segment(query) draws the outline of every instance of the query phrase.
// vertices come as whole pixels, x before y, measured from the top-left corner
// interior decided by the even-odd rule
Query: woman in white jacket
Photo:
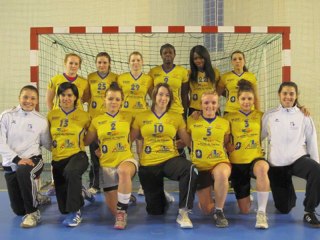
[[[0,116],[0,153],[2,156],[2,165],[4,170],[11,207],[14,213],[18,215],[25,215],[20,226],[26,228],[35,227],[40,220],[40,213],[38,209],[37,190],[35,180],[41,173],[44,165],[40,147],[43,146],[50,150],[51,140],[47,120],[38,113],[35,109],[38,103],[39,95],[38,91],[33,85],[27,85],[21,89],[19,97],[19,106],[13,108],[5,111]]]
[[[295,205],[296,197],[291,177],[296,176],[307,180],[305,199],[303,203],[305,212],[303,219],[309,226],[316,227],[320,227],[320,223],[315,214],[315,208],[320,204],[320,169],[316,130],[313,122],[311,118],[303,114],[300,110],[298,100],[298,86],[293,82],[283,82],[278,91],[280,102],[280,106],[265,113],[262,122],[262,139],[267,137],[269,146],[269,155],[268,160],[270,164],[269,176],[270,180],[270,184],[276,208],[282,213],[289,213]]]

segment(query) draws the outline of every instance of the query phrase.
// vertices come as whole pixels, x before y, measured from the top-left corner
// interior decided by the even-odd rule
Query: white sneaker
[[[184,209],[179,209],[179,213],[177,217],[176,221],[180,226],[182,228],[193,228],[193,225],[188,215],[191,211],[191,210],[183,208]]]
[[[266,213],[261,211],[258,211],[256,217],[256,223],[255,228],[264,229],[268,229],[268,225]]]
[[[165,197],[167,202],[169,203],[173,203],[175,200],[174,196],[169,193],[166,191],[164,191]]]
[[[40,215],[40,211],[38,210],[35,211],[35,212],[28,214],[26,214],[23,218],[22,223],[20,225],[21,227],[26,228],[31,228],[37,226],[37,225],[40,221],[41,217]]]
[[[141,185],[140,185],[137,193],[139,194],[137,195],[144,196],[144,191]]]
[[[99,190],[93,187],[89,187],[91,188],[87,189],[88,192],[94,195],[96,195],[97,194]]]

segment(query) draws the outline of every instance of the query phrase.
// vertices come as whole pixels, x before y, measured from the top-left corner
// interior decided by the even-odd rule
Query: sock
[[[215,209],[216,211],[220,211],[223,212],[223,208],[220,208],[216,207]]]
[[[266,208],[268,200],[269,192],[257,192],[257,197],[258,207],[258,211],[264,212],[264,213],[266,212]]]
[[[118,191],[118,197],[117,210],[125,210],[125,211],[127,210],[130,199],[131,193],[126,194],[120,193]]]

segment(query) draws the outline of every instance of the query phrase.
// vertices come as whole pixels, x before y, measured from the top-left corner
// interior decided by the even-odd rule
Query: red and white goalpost
[[[102,26],[98,27],[72,26],[70,27],[34,27],[30,29],[30,68],[31,82],[37,85],[40,91],[40,112],[46,113],[45,98],[46,87],[50,78],[64,70],[63,64],[64,54],[72,52],[79,54],[83,60],[82,68],[79,74],[86,77],[88,73],[95,71],[95,57],[98,52],[105,51],[109,53],[112,59],[111,68],[113,72],[120,73],[128,71],[128,55],[134,51],[140,51],[144,58],[144,71],[147,72],[152,67],[162,63],[159,51],[162,44],[169,43],[176,47],[176,57],[175,62],[189,69],[189,54],[192,47],[199,44],[207,47],[210,53],[213,65],[223,73],[231,70],[230,55],[234,50],[242,50],[246,56],[246,65],[257,77],[262,109],[266,109],[277,105],[277,89],[281,81],[290,81],[291,77],[290,36],[290,27],[270,26],[261,27],[249,26],[126,26]]]

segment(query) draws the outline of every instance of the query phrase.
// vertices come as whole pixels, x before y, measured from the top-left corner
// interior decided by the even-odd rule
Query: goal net
[[[191,48],[196,45],[205,45],[210,53],[213,66],[219,69],[221,74],[232,70],[230,55],[234,50],[240,50],[244,52],[248,69],[256,75],[258,82],[259,94],[262,110],[275,106],[278,102],[276,92],[280,82],[290,80],[290,41],[288,36],[290,29],[286,27],[218,27],[212,26],[188,27],[182,26],[180,27],[101,27],[95,28],[81,27],[49,28],[31,28],[31,79],[38,85],[40,92],[40,100],[39,111],[46,115],[45,95],[48,82],[51,77],[64,71],[63,61],[66,53],[72,52],[81,56],[83,61],[79,75],[85,77],[90,73],[96,71],[95,64],[95,57],[97,53],[104,51],[109,53],[112,59],[111,70],[118,74],[129,71],[128,62],[128,57],[131,52],[138,51],[142,53],[144,60],[143,71],[147,73],[149,69],[162,63],[159,50],[163,44],[169,43],[176,47],[175,64],[184,66],[189,70],[189,56]],[[48,153],[46,161],[51,161]]]

